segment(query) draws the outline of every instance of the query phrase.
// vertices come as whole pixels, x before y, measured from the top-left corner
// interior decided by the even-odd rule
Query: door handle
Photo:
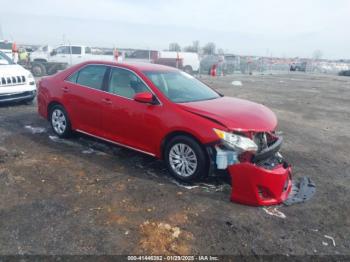
[[[108,98],[104,98],[103,100],[102,98],[102,102],[108,105],[111,105],[112,103],[113,102],[109,99]]]
[[[68,87],[63,87],[62,89],[64,93],[68,93],[69,90]]]

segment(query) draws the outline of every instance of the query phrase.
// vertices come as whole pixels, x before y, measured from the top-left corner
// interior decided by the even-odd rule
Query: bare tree
[[[174,42],[172,43],[170,43],[169,46],[169,51],[181,52],[179,51],[181,51],[181,47],[178,43]]]
[[[199,42],[197,39],[195,42],[194,40],[191,46],[184,47],[183,50],[187,52],[189,52],[198,53],[200,50]]]
[[[207,43],[203,48],[203,53],[208,55],[212,55],[215,54],[216,48],[216,47],[215,43],[211,42]]]

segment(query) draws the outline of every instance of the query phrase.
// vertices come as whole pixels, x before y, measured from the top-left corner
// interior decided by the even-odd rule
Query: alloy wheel
[[[169,161],[170,165],[174,172],[180,176],[184,177],[188,177],[194,174],[196,171],[198,163],[196,154],[192,148],[186,144],[182,143],[178,143],[178,144],[173,145],[169,152]]]

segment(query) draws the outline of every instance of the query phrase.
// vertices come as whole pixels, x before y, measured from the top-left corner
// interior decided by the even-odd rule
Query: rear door
[[[84,67],[66,79],[63,89],[64,95],[64,103],[67,109],[72,122],[73,128],[98,136],[103,136],[102,128],[102,108],[104,104],[104,100],[105,94],[104,90],[105,86],[105,78],[107,74],[107,66],[103,65],[89,65]]]

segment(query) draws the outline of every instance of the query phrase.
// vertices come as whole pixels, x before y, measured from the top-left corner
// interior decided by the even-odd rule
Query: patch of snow
[[[50,135],[49,138],[54,142],[66,144],[68,145],[78,147],[76,146],[80,147],[81,145],[77,143],[64,139],[57,137],[59,136],[52,135],[54,136]]]
[[[243,85],[241,81],[232,81],[231,84],[235,86],[242,86]]]
[[[32,134],[38,134],[46,132],[46,129],[41,127],[32,127],[31,125],[27,125],[26,124],[25,129],[29,130]]]
[[[95,153],[95,150],[91,148],[89,148],[87,149],[82,151],[83,154],[91,154]]]
[[[200,187],[197,185],[191,186],[183,184],[179,182],[174,179],[170,178],[170,181],[180,187],[182,187],[190,190],[196,188]]]
[[[324,237],[330,239],[331,240],[334,247],[336,246],[334,238],[330,236],[326,235],[324,235]]]

